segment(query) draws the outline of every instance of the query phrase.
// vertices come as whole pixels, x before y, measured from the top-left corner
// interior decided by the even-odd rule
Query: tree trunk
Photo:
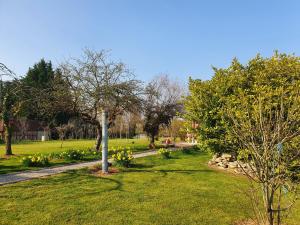
[[[269,225],[274,225],[274,216],[273,212],[271,208],[271,205],[270,208],[268,210],[268,219]]]
[[[155,147],[155,135],[150,135],[150,143],[149,147],[150,149],[154,149]]]
[[[10,125],[5,125],[5,135],[6,151],[6,155],[12,155],[12,146],[11,148],[12,140],[12,128],[8,126]]]
[[[107,111],[103,110],[102,113],[102,134],[103,138],[102,149],[102,173],[108,173],[108,128],[107,115],[108,115]]]
[[[61,144],[60,148],[64,147],[63,146],[63,143],[64,139],[62,137],[61,139]]]
[[[268,222],[269,225],[274,225],[274,213],[272,209],[273,201],[273,194],[271,190],[269,189],[269,185],[267,184],[263,184],[265,185],[264,188],[264,192],[266,204],[266,211]]]
[[[151,139],[150,143],[153,144],[155,143],[155,136],[153,135],[151,135]]]
[[[278,209],[277,216],[277,225],[280,225],[281,223],[281,211],[280,213],[281,205],[281,200],[282,192],[282,188],[280,186],[278,201],[277,211]]]
[[[97,127],[97,135],[95,147],[96,151],[99,152],[100,150],[100,148],[102,140],[102,129],[100,124],[98,124]]]

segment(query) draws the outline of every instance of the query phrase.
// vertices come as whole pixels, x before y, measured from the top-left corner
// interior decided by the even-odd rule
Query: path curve
[[[24,181],[32,179],[37,178],[48,176],[61,173],[70,170],[80,169],[93,166],[102,162],[100,159],[96,161],[79,163],[70,165],[66,165],[62,166],[47,168],[42,169],[33,171],[26,171],[20,172],[1,175],[0,176],[0,186],[2,185]],[[154,150],[141,153],[133,154],[134,158],[139,158],[153,155],[157,154],[157,151]],[[111,162],[111,158],[109,161]]]

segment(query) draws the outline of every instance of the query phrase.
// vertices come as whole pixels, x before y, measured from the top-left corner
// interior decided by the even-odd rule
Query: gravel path
[[[92,166],[101,163],[101,159],[97,161],[87,162],[75,164],[56,167],[47,168],[33,171],[26,171],[20,172],[1,175],[0,176],[0,186],[5,184],[14,183],[18,182],[42,177],[61,173],[70,170],[79,169]],[[139,158],[157,154],[157,151],[153,150],[155,151],[149,151],[141,153],[134,154],[134,158]]]

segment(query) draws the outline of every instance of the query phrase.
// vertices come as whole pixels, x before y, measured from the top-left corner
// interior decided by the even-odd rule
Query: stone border
[[[248,171],[250,174],[250,169],[247,163],[241,162],[242,161],[237,161],[236,158],[231,155],[231,154],[224,153],[220,155],[216,154],[213,157],[208,163],[208,165],[213,167],[227,171],[238,174],[245,174],[245,171]]]

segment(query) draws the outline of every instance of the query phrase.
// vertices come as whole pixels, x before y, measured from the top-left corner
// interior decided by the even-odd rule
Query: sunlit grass
[[[168,225],[174,224],[191,225],[195,224],[204,225],[229,225],[238,220],[249,218],[252,214],[250,204],[244,193],[246,189],[247,180],[243,177],[230,174],[211,169],[207,165],[208,155],[200,152],[195,152],[191,154],[173,153],[173,158],[164,160],[157,156],[148,157],[135,160],[135,166],[113,175],[101,178],[93,176],[86,170],[73,171],[55,176],[0,187],[0,199],[1,203],[0,214],[0,224],[97,224],[121,225],[133,224],[138,225],[145,224]],[[300,220],[300,208],[298,204],[292,215],[289,225],[297,225]]]

